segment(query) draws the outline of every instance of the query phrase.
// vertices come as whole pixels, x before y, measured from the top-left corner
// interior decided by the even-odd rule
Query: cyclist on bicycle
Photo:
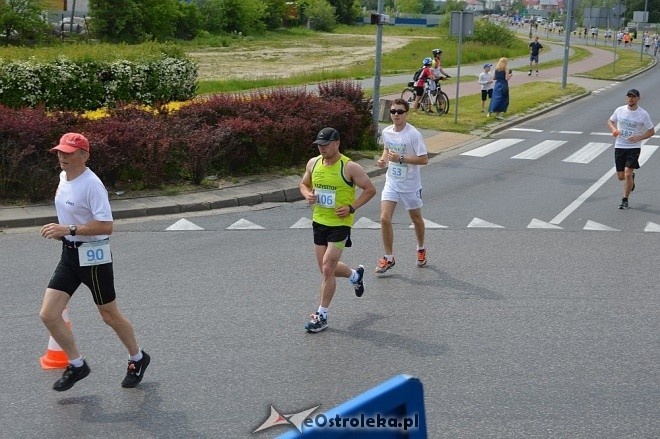
[[[429,56],[423,59],[423,69],[417,80],[414,85],[415,95],[415,100],[413,104],[413,113],[417,110],[426,85],[427,80],[435,81],[436,79],[431,70],[432,60]]]
[[[450,75],[445,72],[442,67],[442,50],[438,49],[435,49],[432,51],[433,55],[433,61],[431,67],[432,71],[434,75],[438,80],[450,78]]]

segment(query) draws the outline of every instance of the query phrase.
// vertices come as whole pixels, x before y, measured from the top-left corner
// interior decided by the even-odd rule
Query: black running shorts
[[[352,243],[350,237],[351,227],[347,226],[328,226],[313,222],[314,245],[326,246],[330,243],[336,243],[343,242],[345,243],[344,247],[351,247]]]
[[[48,288],[63,291],[72,296],[81,283],[85,284],[91,291],[96,305],[101,305],[113,302],[116,298],[114,284],[113,265],[112,263],[90,266],[85,266],[81,267],[79,264],[78,249],[67,247],[63,245],[61,258],[48,284]]]
[[[615,164],[617,172],[624,172],[625,168],[639,169],[640,168],[638,160],[641,152],[641,148],[615,148]]]

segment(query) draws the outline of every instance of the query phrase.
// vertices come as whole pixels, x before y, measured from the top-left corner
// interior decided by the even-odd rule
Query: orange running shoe
[[[388,259],[384,257],[379,260],[378,265],[375,270],[376,273],[384,273],[394,266],[395,262],[394,258],[393,257],[391,261],[386,260]]]
[[[426,249],[419,249],[421,250],[417,250],[417,265],[418,267],[422,267],[426,265],[427,261],[426,256]]]

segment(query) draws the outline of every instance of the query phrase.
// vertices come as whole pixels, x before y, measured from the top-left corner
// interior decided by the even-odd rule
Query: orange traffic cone
[[[62,349],[52,336],[49,337],[48,347],[45,355],[40,358],[40,362],[43,369],[63,369],[67,367],[69,363],[69,360],[67,355]],[[70,329],[71,325],[68,314],[68,310],[66,307],[62,314],[63,319]]]

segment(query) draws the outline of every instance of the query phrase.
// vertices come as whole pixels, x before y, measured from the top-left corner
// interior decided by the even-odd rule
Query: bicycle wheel
[[[432,102],[428,92],[425,92],[422,96],[420,102],[420,107],[425,113],[430,114],[433,112],[432,107]]]
[[[407,101],[411,107],[414,102],[415,98],[415,93],[414,89],[410,88],[405,88],[402,92],[401,94],[401,98]]]
[[[436,107],[437,107],[440,114],[447,114],[449,111],[449,105],[450,107],[449,99],[446,93],[442,91],[439,91],[436,100]]]

